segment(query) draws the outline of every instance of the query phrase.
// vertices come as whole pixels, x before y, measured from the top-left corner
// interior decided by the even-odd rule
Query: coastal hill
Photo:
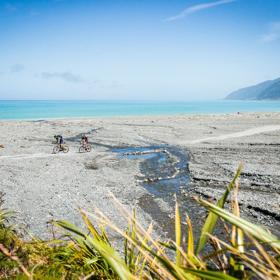
[[[279,79],[265,81],[256,85],[240,89],[229,94],[225,99],[232,100],[280,100],[280,78],[278,78]]]

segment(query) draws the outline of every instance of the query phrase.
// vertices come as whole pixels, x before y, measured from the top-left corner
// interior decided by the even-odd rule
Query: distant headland
[[[280,100],[280,78],[277,78],[279,79],[265,81],[256,85],[251,86],[240,89],[229,94],[225,99],[232,100]]]

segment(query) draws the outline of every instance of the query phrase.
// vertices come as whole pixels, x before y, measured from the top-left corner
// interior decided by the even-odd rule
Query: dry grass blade
[[[196,254],[200,253],[201,251],[204,247],[207,241],[207,234],[212,234],[217,222],[218,216],[213,212],[209,212],[208,216],[202,229],[201,233],[196,250]],[[227,188],[225,192],[222,197],[218,200],[217,205],[218,207],[223,208],[227,198],[231,190],[235,187],[235,183],[236,181],[239,177],[241,173],[243,165],[240,165],[233,179]]]
[[[128,223],[134,219],[133,215],[128,211],[112,193],[110,193],[110,194],[118,208],[119,213],[123,216],[122,217],[126,218]],[[148,235],[147,231],[143,228],[143,226],[136,221],[137,230],[138,234],[144,236],[146,235],[148,236],[147,237],[152,244],[157,250],[161,250],[161,248],[160,244],[153,239],[151,235]],[[99,214],[104,216],[102,212],[97,209],[96,209]]]
[[[219,242],[224,246],[228,253],[235,255],[241,259],[243,263],[250,271],[253,276],[257,279],[261,279],[265,280],[270,279],[276,280],[280,279],[278,277],[274,278],[269,270],[267,266],[260,257],[260,255],[255,252],[254,254],[242,253],[240,253],[237,249],[233,247],[229,244],[221,240],[220,240],[216,237],[209,235],[212,239],[216,239]]]
[[[237,226],[245,232],[253,236],[258,240],[277,249],[280,249],[280,240],[269,232],[261,227],[243,219],[234,215],[234,214],[230,213],[227,211],[202,199],[196,198],[199,204],[200,204],[213,213],[227,221],[233,225]]]
[[[181,262],[181,254],[179,249],[181,246],[181,221],[179,207],[177,200],[176,199],[175,212],[175,228],[176,242],[176,265],[180,266]]]
[[[232,225],[232,235],[231,240],[232,244],[241,254],[244,253],[244,235],[242,230],[234,225]],[[230,258],[231,269],[233,270],[233,274],[243,278],[244,272],[244,266],[240,260],[235,258],[236,257],[232,256]],[[240,217],[240,212],[238,200],[238,194],[239,186],[238,182],[236,182],[236,186],[233,193],[232,200],[232,211],[235,216]]]
[[[268,254],[264,248],[256,239],[251,237],[252,236],[248,236],[248,238],[250,238],[254,245],[258,250],[259,253],[258,256],[262,256],[264,261],[275,276],[279,277],[280,280],[280,262],[276,261],[274,257],[272,257]]]
[[[80,212],[82,216],[84,222],[88,229],[92,235],[92,236],[98,240],[102,240],[102,238],[96,229],[88,218],[87,214],[81,209]]]
[[[212,258],[216,258],[217,262],[218,262],[216,265],[220,271],[221,269],[225,274],[226,272],[226,268],[228,264],[228,261],[226,256],[223,252],[222,248],[219,241],[215,239],[213,239],[210,235],[209,240],[211,244],[214,248],[214,254],[212,254]]]
[[[192,224],[190,219],[188,215],[186,216],[186,220],[188,228],[188,238],[187,249],[187,253],[188,257],[190,257],[194,256],[194,240]]]
[[[238,280],[238,279],[229,275],[224,274],[224,273],[212,271],[205,271],[189,269],[185,269],[186,272],[190,273],[195,276],[199,277],[200,279],[213,280]]]
[[[159,274],[164,279],[176,279],[172,274],[172,272],[176,266],[164,253],[159,257],[169,263],[169,268],[173,269],[167,269],[162,265],[166,262],[155,262],[155,256],[157,260],[157,253],[154,252],[155,248],[159,252],[164,252],[160,246],[151,236],[146,230],[142,236],[142,229],[140,235],[138,231],[137,237],[139,241],[138,243],[130,237],[127,233],[123,231],[117,226],[105,215],[99,209],[95,209],[96,214],[88,213],[88,215],[93,217],[96,220],[104,224],[105,224],[115,232],[121,235],[125,239],[126,239],[136,247],[146,259],[150,269],[155,275]],[[137,229],[139,224],[136,222]],[[150,245],[144,245],[150,242]],[[156,246],[152,247],[153,244],[156,244]],[[143,240],[146,239],[146,242]]]
[[[0,252],[1,252],[7,257],[11,260],[17,263],[20,269],[27,277],[31,279],[31,275],[22,263],[18,257],[14,254],[13,254],[6,248],[5,247],[3,244],[0,244]]]

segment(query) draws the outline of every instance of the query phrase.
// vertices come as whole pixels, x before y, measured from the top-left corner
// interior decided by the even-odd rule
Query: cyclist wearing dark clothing
[[[63,143],[64,145],[64,140],[62,136],[60,136],[59,141],[60,146],[62,147]]]
[[[58,144],[60,149],[63,150],[63,148],[64,140],[62,135],[55,135],[54,137],[56,140],[56,144]]]
[[[59,144],[60,138],[63,136],[59,135],[54,135],[55,141],[56,139],[56,144]]]
[[[85,134],[82,136],[81,143],[84,144],[88,144],[88,138]]]

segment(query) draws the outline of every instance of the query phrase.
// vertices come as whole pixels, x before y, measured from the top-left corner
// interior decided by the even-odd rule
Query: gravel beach
[[[217,115],[193,115],[130,117],[26,121],[0,121],[0,143],[5,147],[0,149],[0,171],[1,183],[0,190],[4,195],[4,207],[16,211],[16,220],[18,227],[44,239],[52,236],[48,221],[55,219],[69,220],[80,227],[82,223],[78,210],[81,207],[92,213],[96,207],[102,210],[114,222],[124,228],[126,223],[110,198],[110,192],[127,208],[136,207],[139,220],[146,226],[153,220],[162,234],[172,234],[170,226],[173,215],[174,192],[184,202],[184,196],[187,204],[189,195],[197,195],[213,200],[220,196],[231,179],[240,162],[245,166],[241,177],[239,198],[243,217],[268,227],[280,237],[280,113],[240,113]],[[62,134],[71,150],[67,153],[52,154],[54,135]],[[93,148],[90,153],[79,153],[79,141],[83,132],[88,135]],[[201,221],[201,213],[191,204],[185,209],[190,212],[192,218]],[[168,180],[177,180],[168,185]],[[156,182],[165,182],[160,185]]]

